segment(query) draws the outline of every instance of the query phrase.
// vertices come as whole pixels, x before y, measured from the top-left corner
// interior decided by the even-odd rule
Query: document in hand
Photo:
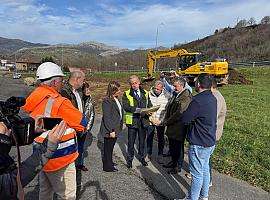
[[[156,105],[158,106],[154,106],[150,108],[142,108],[141,113],[139,114],[143,115],[147,115],[151,114],[156,111],[160,108],[160,105]]]

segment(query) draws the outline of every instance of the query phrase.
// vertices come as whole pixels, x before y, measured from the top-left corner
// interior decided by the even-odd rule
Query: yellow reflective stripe
[[[125,116],[125,118],[124,123],[127,124],[132,124],[133,120],[133,113],[128,112],[124,112]],[[129,100],[130,106],[134,106],[134,99],[130,94],[130,89],[125,92],[125,93],[128,100]],[[144,90],[146,99],[146,107],[148,107],[148,100],[149,92],[146,90]]]
[[[126,95],[130,103],[130,106],[134,106],[134,99],[130,94],[130,89],[126,91]]]
[[[125,113],[125,118],[124,123],[127,124],[132,124],[133,114],[129,112],[125,112],[124,115]],[[134,106],[134,100],[132,96],[130,94],[130,89],[125,92],[126,94],[127,99],[129,100],[130,106]]]
[[[143,90],[145,91],[146,103],[146,107],[148,107],[148,97],[149,99],[148,95],[149,97],[149,92],[147,90]]]

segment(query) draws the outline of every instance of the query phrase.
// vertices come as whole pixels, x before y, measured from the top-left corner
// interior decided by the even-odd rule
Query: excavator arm
[[[177,57],[186,54],[188,54],[188,51],[184,49],[177,49],[175,50],[149,50],[147,55],[148,73],[148,77],[152,77],[153,76],[154,68],[155,63],[157,59],[164,58],[173,57]]]

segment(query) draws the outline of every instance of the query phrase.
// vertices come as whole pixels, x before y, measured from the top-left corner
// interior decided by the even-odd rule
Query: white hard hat
[[[47,62],[43,63],[38,67],[36,75],[38,81],[39,80],[47,79],[49,78],[59,76],[64,76],[64,75],[60,67],[54,63],[50,62]]]

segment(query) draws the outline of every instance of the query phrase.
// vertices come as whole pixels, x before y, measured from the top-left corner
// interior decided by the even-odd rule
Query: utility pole
[[[62,46],[62,50],[61,48],[62,53],[61,58],[61,69],[63,72],[63,44]]]
[[[156,31],[156,41],[155,54],[157,54],[158,50],[158,40],[159,26],[165,25],[163,22],[159,24],[158,25]],[[156,72],[156,69],[157,61],[155,58],[154,67],[154,72]]]

